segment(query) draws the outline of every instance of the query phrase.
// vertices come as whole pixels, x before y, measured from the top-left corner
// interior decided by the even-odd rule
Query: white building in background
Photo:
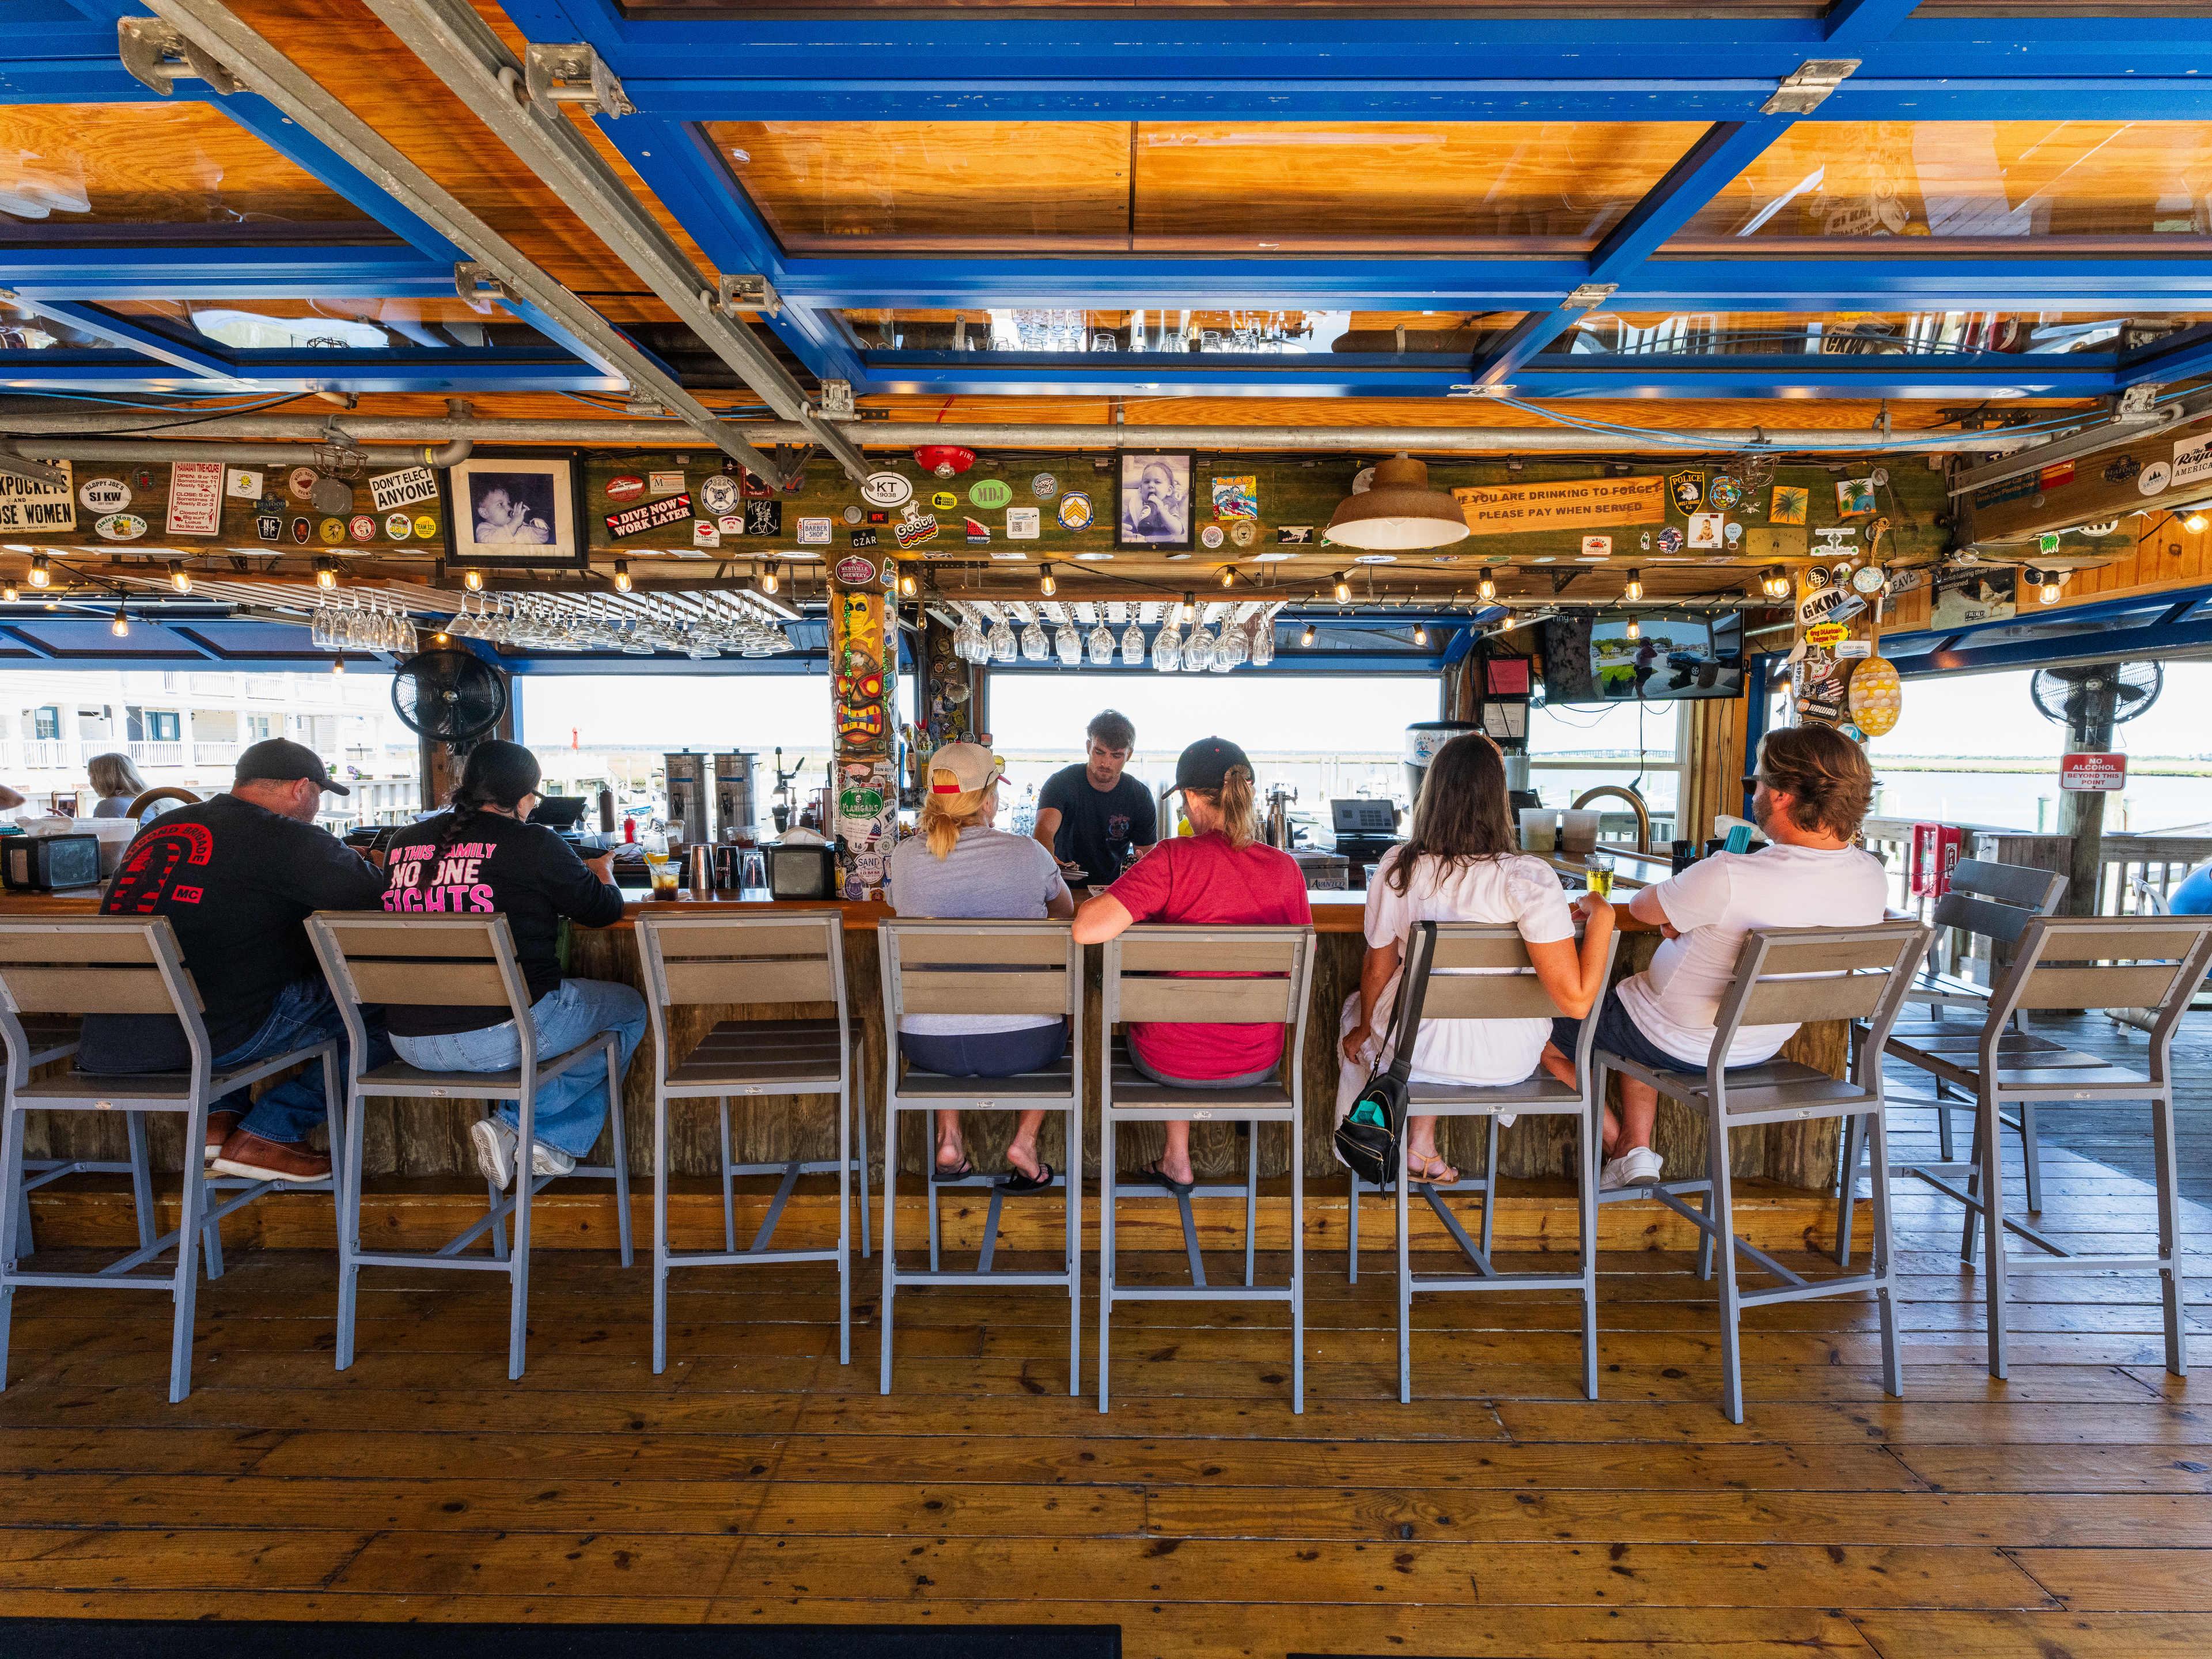
[[[85,770],[90,757],[111,751],[128,754],[149,787],[179,787],[203,797],[228,788],[240,750],[266,738],[286,738],[313,748],[354,792],[349,799],[329,795],[323,823],[335,826],[413,817],[419,807],[419,745],[392,709],[389,674],[216,671],[0,670],[0,779],[29,798],[26,813],[49,809],[55,795],[79,793],[81,810],[88,815],[95,801]]]

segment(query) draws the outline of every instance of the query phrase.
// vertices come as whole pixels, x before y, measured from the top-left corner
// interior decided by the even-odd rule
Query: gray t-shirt
[[[976,825],[963,830],[949,854],[940,860],[929,851],[926,837],[918,835],[900,842],[890,860],[890,896],[896,913],[903,917],[1035,920],[1045,918],[1048,904],[1067,890],[1052,854],[1036,840]],[[1055,1016],[920,1014],[902,1017],[899,1030],[921,1035],[959,1035],[1010,1031],[1055,1024]]]

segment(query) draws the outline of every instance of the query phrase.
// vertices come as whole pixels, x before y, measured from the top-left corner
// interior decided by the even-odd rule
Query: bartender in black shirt
[[[376,908],[384,879],[361,855],[314,824],[324,791],[348,795],[310,748],[280,738],[249,746],[237,760],[231,792],[162,814],[131,842],[102,902],[104,915],[167,915],[204,1006],[204,1020],[217,1072],[334,1037],[343,1065],[346,1032],[301,924],[314,910]],[[205,1154],[218,1171],[259,1179],[313,1181],[331,1174],[330,1158],[307,1145],[310,1130],[326,1121],[321,1066],[311,1065],[250,1105],[243,1091],[216,1103],[209,1114]],[[192,1061],[182,1028],[173,1016],[105,1014],[84,1018],[79,1066],[88,1073],[117,1074],[185,1071]],[[371,1066],[392,1058],[379,1029],[371,1027]]]
[[[1149,789],[1123,774],[1135,742],[1133,725],[1125,715],[1110,709],[1096,715],[1086,729],[1086,762],[1054,773],[1039,796],[1034,836],[1054,854],[1069,878],[1103,888],[1118,876],[1124,866],[1158,841],[1156,806]]]

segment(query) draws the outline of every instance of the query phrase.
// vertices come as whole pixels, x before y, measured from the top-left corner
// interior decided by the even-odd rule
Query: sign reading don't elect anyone
[[[1473,533],[1479,535],[1657,522],[1665,520],[1668,500],[1664,478],[1653,477],[1587,479],[1498,486],[1461,487],[1452,491]]]

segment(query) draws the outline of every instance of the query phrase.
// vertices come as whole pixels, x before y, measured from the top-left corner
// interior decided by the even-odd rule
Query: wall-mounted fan
[[[428,739],[444,743],[457,755],[495,728],[507,710],[508,696],[504,678],[497,670],[466,651],[434,650],[416,654],[395,670],[392,696],[396,711],[410,730]]]
[[[2081,725],[2096,696],[2109,680],[2117,680],[2114,721],[2121,724],[2146,713],[2159,697],[2163,680],[2162,665],[2154,660],[2116,664],[2095,664],[2039,670],[2031,684],[2032,701],[2045,717],[2073,731]]]

